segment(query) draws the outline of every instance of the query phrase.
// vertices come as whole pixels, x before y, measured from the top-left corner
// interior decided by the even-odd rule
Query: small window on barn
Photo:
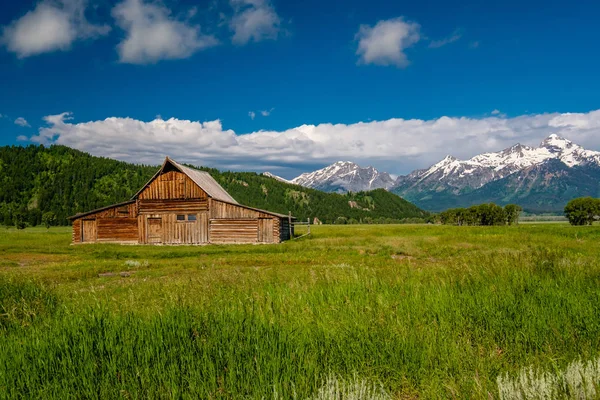
[[[189,214],[188,217],[188,219],[186,220],[191,221],[196,221],[197,219],[197,218],[196,214]]]
[[[185,221],[185,215],[181,214],[183,215],[177,215],[177,221]]]

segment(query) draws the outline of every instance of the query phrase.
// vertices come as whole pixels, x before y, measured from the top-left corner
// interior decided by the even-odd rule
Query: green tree
[[[506,221],[509,226],[510,225],[517,224],[521,211],[522,213],[522,209],[519,205],[513,204],[509,204],[504,207],[506,217]]]
[[[600,214],[600,199],[596,199],[591,197],[582,197],[571,200],[565,207],[564,212],[571,225],[591,225],[596,217]]]
[[[51,211],[47,211],[49,212],[45,212],[42,216],[42,222],[44,226],[48,229],[50,228],[48,227],[55,225],[57,219],[55,213]]]
[[[15,213],[14,214],[14,221],[13,219],[14,225],[15,227],[20,230],[25,228],[26,226],[24,215],[22,212],[17,212]]]

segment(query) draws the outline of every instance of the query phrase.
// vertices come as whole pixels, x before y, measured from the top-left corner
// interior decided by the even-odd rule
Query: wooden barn
[[[138,191],[129,201],[75,215],[69,218],[72,222],[72,243],[76,243],[183,244],[232,243],[277,243],[289,239],[293,232],[292,217],[285,215],[241,205],[227,193],[209,173],[186,167],[167,157],[160,169],[147,184]]]

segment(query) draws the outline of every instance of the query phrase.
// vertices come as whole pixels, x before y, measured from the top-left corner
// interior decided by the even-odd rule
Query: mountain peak
[[[372,166],[367,167],[363,167],[351,161],[338,161],[319,170],[303,174],[293,179],[291,182],[303,186],[329,191],[336,191],[338,192],[370,190],[380,188],[390,188],[395,184],[395,180],[388,174],[384,172],[380,172]]]
[[[573,142],[560,136],[556,134],[551,134],[545,139],[541,142],[540,146],[549,150],[553,152],[559,152],[566,149],[570,148],[574,146]]]

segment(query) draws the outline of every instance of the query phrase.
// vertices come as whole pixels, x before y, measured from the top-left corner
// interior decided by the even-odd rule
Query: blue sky
[[[532,1],[424,1],[420,2],[231,0],[192,1],[106,0],[46,0],[38,1],[2,2],[0,16],[2,35],[0,51],[0,144],[61,143],[96,154],[133,161],[158,163],[167,152],[176,159],[228,169],[272,170],[288,177],[342,158],[373,165],[396,174],[433,163],[447,152],[465,158],[518,142],[534,145],[551,133],[558,133],[591,148],[600,149],[600,99],[598,2]]]

